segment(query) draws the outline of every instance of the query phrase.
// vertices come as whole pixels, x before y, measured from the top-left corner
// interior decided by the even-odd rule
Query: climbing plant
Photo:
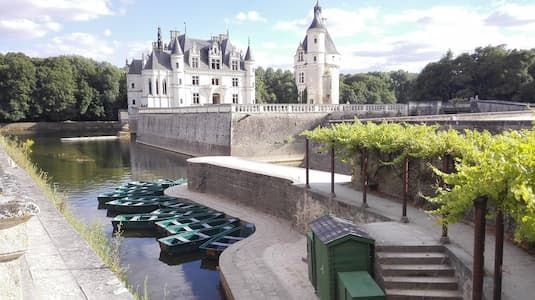
[[[435,158],[451,157],[455,163],[455,171],[449,174],[442,172],[437,166],[429,165],[442,180],[444,184],[436,186],[436,195],[426,198],[431,202],[439,204],[432,212],[440,217],[443,222],[450,223],[458,221],[472,208],[474,199],[483,196],[487,197],[491,206],[500,210],[515,222],[515,238],[535,241],[535,194],[533,190],[535,186],[535,130],[509,131],[493,136],[488,131],[466,130],[461,133],[452,129],[439,131],[437,126],[403,124],[395,123],[362,123],[357,120],[353,123],[343,123],[304,132],[303,135],[311,140],[329,147],[334,144],[342,161],[349,161],[364,149],[390,155],[391,159],[383,164],[398,164],[407,157],[421,159],[430,161]]]

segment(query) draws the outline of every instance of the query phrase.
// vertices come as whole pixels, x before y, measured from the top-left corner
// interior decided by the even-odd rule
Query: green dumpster
[[[353,224],[346,220],[340,219],[331,215],[325,215],[310,223],[311,236],[307,238],[310,244],[308,251],[308,256],[309,276],[318,296],[322,300],[332,300],[339,299],[337,287],[338,275],[339,272],[348,272],[363,271],[369,274],[373,277],[374,240],[365,232]]]
[[[368,272],[362,271],[358,271],[356,272],[339,272],[337,284],[338,284],[338,299],[343,300],[385,300],[385,294],[373,279]]]

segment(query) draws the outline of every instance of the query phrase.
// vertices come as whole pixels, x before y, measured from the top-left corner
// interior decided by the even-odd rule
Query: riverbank
[[[17,134],[40,133],[53,133],[76,132],[88,131],[95,132],[105,132],[109,133],[112,132],[116,133],[122,130],[124,124],[118,121],[66,121],[62,122],[27,122],[5,123],[0,123],[0,134]]]
[[[2,172],[2,186],[4,194],[29,198],[40,207],[41,213],[27,222],[28,249],[22,260],[22,285],[24,299],[133,299],[133,297],[114,273],[110,271],[90,247],[70,225],[25,170],[19,167],[7,154],[5,150],[0,148],[0,168]]]

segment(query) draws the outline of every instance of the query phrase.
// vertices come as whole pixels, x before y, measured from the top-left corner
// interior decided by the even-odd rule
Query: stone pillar
[[[8,201],[7,197],[0,196],[0,299],[23,299],[22,282],[22,258],[28,246],[28,241],[26,231],[26,223],[31,217],[40,211],[35,204],[26,202],[12,201]]]

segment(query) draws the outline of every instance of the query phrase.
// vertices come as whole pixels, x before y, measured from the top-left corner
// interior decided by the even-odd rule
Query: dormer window
[[[232,63],[232,70],[238,70],[238,62],[237,60],[233,60]]]
[[[217,78],[212,78],[212,85],[218,86],[219,84],[219,79]]]
[[[212,59],[211,62],[211,68],[213,69],[215,69],[219,70],[221,66],[221,64],[220,59]]]
[[[191,67],[194,68],[198,68],[199,66],[199,58],[197,57],[192,57],[191,60]]]
[[[300,62],[304,60],[303,53],[304,52],[299,52],[298,55],[298,61],[300,61]]]

